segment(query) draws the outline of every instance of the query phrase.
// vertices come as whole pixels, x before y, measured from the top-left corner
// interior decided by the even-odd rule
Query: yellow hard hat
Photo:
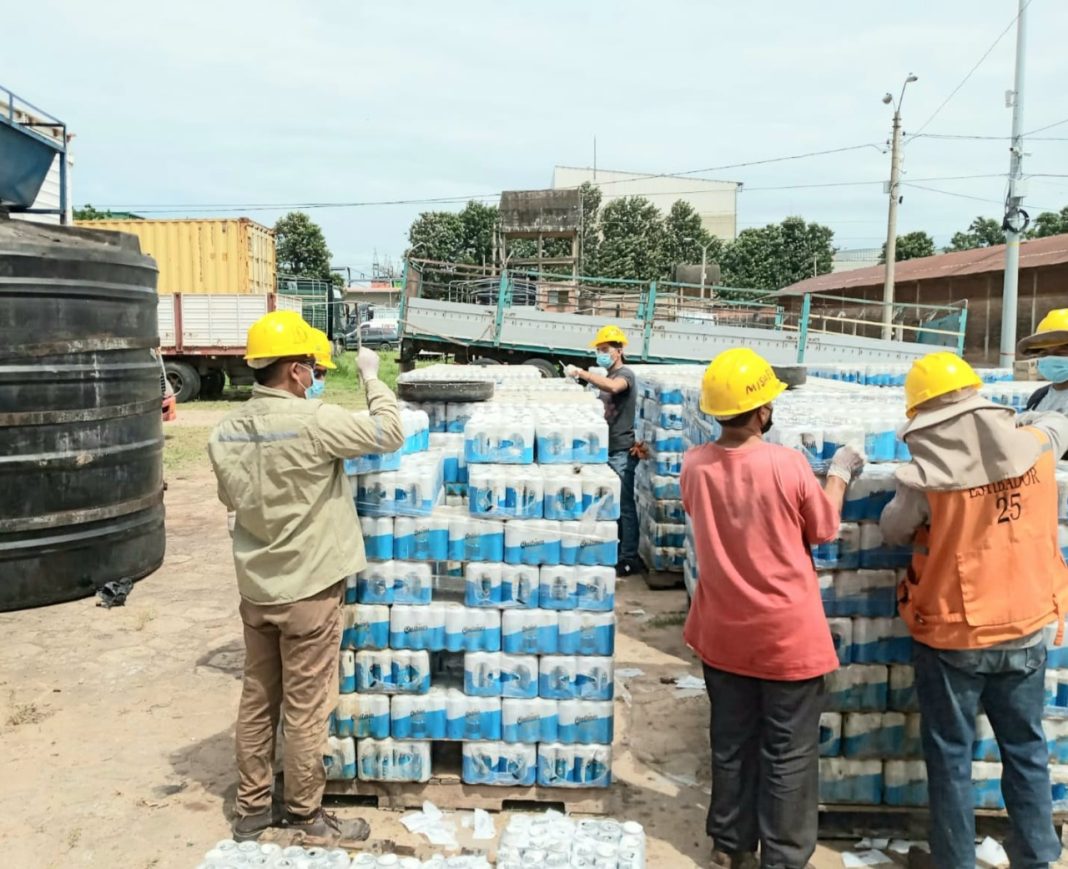
[[[970,365],[958,356],[950,352],[943,351],[929,354],[914,362],[905,379],[906,412],[909,419],[915,416],[920,406],[926,402],[960,389],[981,386],[982,381]]]
[[[332,349],[330,341],[327,335],[320,330],[312,328],[312,331],[319,349],[315,355],[317,365],[328,370],[333,370],[337,367],[332,360]]]
[[[607,325],[600,328],[594,339],[589,346],[593,348],[599,345],[617,343],[626,346],[628,343],[628,339],[622,329],[614,325]]]
[[[1033,355],[1043,349],[1068,344],[1068,308],[1052,309],[1040,322],[1035,333],[1022,339],[1019,343],[1017,349],[1021,356]]]
[[[700,407],[703,412],[717,418],[731,418],[770,403],[788,387],[778,379],[771,365],[763,358],[749,348],[735,348],[720,353],[708,366],[702,380]]]
[[[265,314],[248,329],[245,359],[249,361],[260,359],[274,359],[284,357],[314,357],[320,350],[312,328],[298,315],[294,317],[294,312],[276,311]]]

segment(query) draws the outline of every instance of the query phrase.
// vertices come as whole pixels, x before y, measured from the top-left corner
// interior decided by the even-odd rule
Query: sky
[[[302,0],[184,0],[163,5],[129,0],[35,0],[5,9],[0,84],[65,121],[74,134],[73,201],[158,216],[246,215],[269,226],[297,203],[361,203],[495,195],[501,190],[550,187],[553,165],[591,165],[595,137],[600,168],[655,173],[708,171],[702,176],[744,182],[737,219],[740,230],[797,215],[831,226],[839,249],[877,247],[885,238],[892,107],[880,100],[914,72],[902,106],[905,145],[898,231],[927,230],[941,245],[978,215],[1001,216],[1011,120],[1004,93],[1013,87],[1015,27],[993,45],[1017,14],[1017,0],[819,0],[752,0],[747,4],[717,0],[541,0],[537,4],[515,0]],[[336,265],[369,274],[373,259],[400,261],[410,223],[422,211],[463,206],[409,203],[307,209],[323,228]],[[1031,0],[1028,10],[1023,130],[1068,120],[1067,2]],[[1068,205],[1068,122],[1038,134],[1063,141],[1028,141],[1024,169],[1032,177],[1024,207],[1033,215]],[[739,164],[860,145],[855,150],[753,166]],[[945,102],[992,45],[990,53],[952,98]],[[989,138],[907,138],[918,133]]]

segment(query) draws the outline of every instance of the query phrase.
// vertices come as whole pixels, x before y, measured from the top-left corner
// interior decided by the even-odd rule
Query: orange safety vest
[[[1057,543],[1057,488],[1055,478],[1055,460],[1048,438],[1035,428],[1024,428],[1045,446],[1036,464],[1021,476],[960,490],[927,492],[931,523],[917,533],[911,566],[899,587],[899,610],[916,640],[931,647],[949,650],[983,648],[1025,637],[1058,620],[1057,645],[1063,634],[1062,603],[1068,599],[1068,570]]]

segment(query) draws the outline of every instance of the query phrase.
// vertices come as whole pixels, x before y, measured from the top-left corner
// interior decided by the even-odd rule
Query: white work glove
[[[866,460],[862,451],[849,446],[843,446],[837,450],[831,461],[827,472],[828,476],[835,476],[842,480],[848,485],[863,469]]]
[[[579,379],[579,375],[581,371],[577,366],[571,365],[567,365],[565,368],[565,375],[569,378],[577,380]]]
[[[1015,421],[1016,427],[1021,427],[1030,425],[1042,414],[1036,411],[1024,411],[1017,414]]]
[[[357,357],[356,365],[361,378],[365,383],[371,380],[377,380],[380,362],[377,353],[366,347],[360,347]]]

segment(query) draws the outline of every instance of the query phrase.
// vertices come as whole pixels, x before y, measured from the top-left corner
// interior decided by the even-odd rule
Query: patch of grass
[[[10,696],[12,710],[5,721],[8,726],[15,727],[27,724],[35,724],[40,722],[48,716],[34,702],[24,703],[16,703],[13,691]]]
[[[70,830],[67,836],[67,845],[69,849],[73,850],[79,843],[81,836],[81,832],[80,828],[75,828]]]
[[[212,429],[208,426],[172,426],[165,429],[165,439],[163,455],[164,472],[172,474],[190,470],[198,465],[206,466],[208,462],[206,447]]]
[[[683,611],[677,612],[670,612],[658,614],[645,623],[647,626],[656,628],[675,627],[683,625],[687,617],[687,613]]]

